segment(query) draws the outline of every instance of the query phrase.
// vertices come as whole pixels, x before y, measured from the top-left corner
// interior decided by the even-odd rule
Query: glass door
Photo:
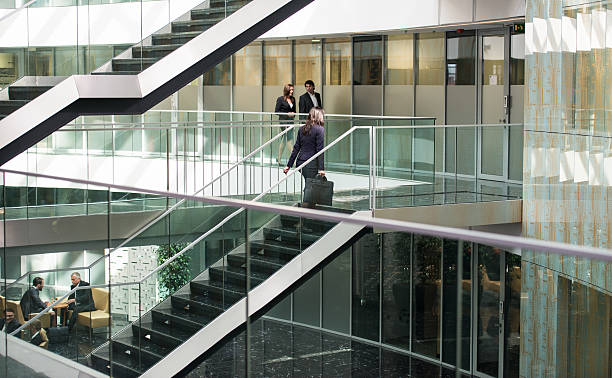
[[[509,29],[491,31],[479,32],[478,43],[479,66],[480,70],[478,90],[479,98],[479,124],[508,124],[509,100]],[[494,180],[505,180],[508,176],[507,162],[508,150],[508,131],[506,126],[500,127],[482,127],[479,133],[479,150],[478,155],[479,177]]]
[[[478,245],[477,258],[474,262],[478,280],[473,295],[476,299],[474,306],[476,315],[472,321],[473,337],[474,342],[473,365],[477,376],[506,377],[519,377],[520,327],[521,262],[520,256],[495,247]]]

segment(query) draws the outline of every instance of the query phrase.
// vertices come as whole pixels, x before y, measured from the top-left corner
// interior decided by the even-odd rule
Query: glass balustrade
[[[301,186],[282,185],[298,174],[294,169],[283,181],[262,188],[257,196],[247,193],[248,173],[241,193],[232,195],[247,202],[227,197],[182,196],[166,193],[178,206],[104,260],[104,268],[100,273],[83,266],[27,273],[2,293],[4,307],[17,313],[21,329],[12,332],[14,336],[44,347],[39,328],[45,329],[48,350],[110,375],[135,375],[151,369],[165,369],[164,358],[186,353],[200,359],[182,373],[194,376],[204,371],[221,373],[222,366],[230,365],[234,374],[346,374],[352,371],[351,362],[360,361],[360,370],[377,374],[385,363],[409,352],[426,360],[433,375],[457,368],[463,374],[519,376],[519,354],[538,347],[524,336],[536,333],[541,309],[555,310],[561,338],[554,340],[565,351],[563,366],[570,371],[602,371],[610,352],[602,341],[610,331],[609,251],[473,231],[398,222],[353,213],[360,208],[333,204],[316,210],[283,205],[300,203]],[[37,295],[50,306],[24,315],[21,302],[37,276],[45,280]],[[106,246],[120,243],[112,230],[130,223],[116,217],[108,200],[105,224]],[[83,243],[51,222],[41,228],[61,235],[64,243]],[[56,326],[73,317],[76,325],[68,343]],[[76,272],[92,285],[70,289],[70,274]],[[19,236],[4,232],[3,261]],[[593,366],[573,346],[579,345],[600,360]],[[389,362],[397,374],[417,373],[409,366]],[[93,304],[70,313],[72,298]],[[21,173],[3,171],[3,182]],[[376,127],[358,126],[354,128],[376,134]],[[323,155],[341,144],[331,142]],[[214,329],[216,340],[204,335]],[[350,223],[359,225],[349,234]],[[354,130],[337,139],[350,138]],[[41,177],[24,174],[28,180]],[[11,227],[5,219],[1,226]]]

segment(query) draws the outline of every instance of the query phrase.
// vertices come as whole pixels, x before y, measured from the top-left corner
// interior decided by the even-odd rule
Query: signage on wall
[[[525,26],[524,23],[520,23],[522,24],[514,24],[512,30],[513,34],[524,34],[525,30]]]

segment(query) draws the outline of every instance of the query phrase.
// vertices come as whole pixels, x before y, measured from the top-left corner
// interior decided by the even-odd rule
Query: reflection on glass
[[[379,332],[380,268],[380,252],[379,239],[377,234],[370,234],[361,238],[353,247],[353,259],[352,296],[353,300],[352,313],[352,335],[375,341],[379,341]]]
[[[422,33],[418,35],[417,50],[417,85],[444,85],[444,33],[435,33]]]
[[[233,56],[234,61],[233,70],[233,84],[237,86],[248,86],[261,85],[261,43],[252,43],[237,51]]]
[[[231,63],[230,59],[225,59],[225,60],[215,66],[215,67],[204,73],[204,79],[203,84],[206,86],[225,86],[230,85],[230,71]]]
[[[444,248],[443,271],[443,301],[442,308],[443,312],[442,325],[443,350],[442,361],[454,365],[456,361],[457,313],[458,309],[457,286],[457,277],[458,269],[457,262],[459,243],[455,240],[444,239]],[[461,288],[462,292],[461,303],[462,316],[461,327],[462,352],[461,367],[464,369],[469,369],[470,363],[470,344],[471,335],[470,331],[471,309],[471,288],[472,282],[470,272],[472,251],[471,244],[467,242],[463,242]]]
[[[504,311],[504,377],[519,377],[520,344],[520,308],[521,286],[521,256],[506,252],[505,261],[505,288]]]
[[[349,248],[336,257],[331,263],[323,268],[322,273],[323,296],[322,301],[322,326],[327,329],[348,334],[350,329],[350,307],[351,285],[351,249]]]
[[[326,41],[324,51],[325,73],[325,85],[350,85],[351,73],[351,48],[349,39],[331,39]]]
[[[383,313],[382,336],[382,342],[403,348],[409,349],[410,337],[410,292],[411,278],[410,265],[412,234],[406,233],[386,233],[382,235],[383,271],[383,296],[382,309]]]
[[[386,39],[386,47],[385,51],[386,55],[385,80],[385,85],[409,85],[413,84],[413,48],[414,38],[412,34],[404,34],[402,35],[389,35]]]
[[[382,81],[382,40],[377,37],[373,38],[370,38],[364,39],[355,39],[354,46],[354,65],[355,69],[354,76],[354,85],[381,85]]]
[[[264,85],[271,86],[280,86],[291,82],[291,43],[283,42],[284,43],[266,42],[263,47],[264,65]]]
[[[440,294],[441,258],[442,240],[438,238],[417,235],[414,241],[413,266],[413,298],[412,351],[434,358],[438,358],[440,353]]]
[[[498,248],[482,245],[478,245],[478,292],[477,347],[477,370],[496,377],[498,373],[499,355],[499,311],[500,289],[500,260],[502,251]]]
[[[312,40],[302,41],[297,40],[295,44],[294,62],[295,66],[295,77],[296,93],[304,93],[303,86],[305,81],[310,79],[314,81],[315,85],[321,85],[321,43],[317,41],[310,41]]]

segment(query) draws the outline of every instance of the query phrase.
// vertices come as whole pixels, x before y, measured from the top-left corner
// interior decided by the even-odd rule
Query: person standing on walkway
[[[292,124],[295,117],[296,107],[296,102],[293,96],[294,88],[293,84],[289,83],[284,86],[283,91],[283,96],[278,97],[276,102],[275,111],[279,116],[280,124]],[[294,139],[293,136],[293,130],[290,130],[281,138],[277,158],[276,160],[278,164],[282,166],[281,159],[286,146],[290,151]],[[285,131],[286,127],[281,127],[281,131]]]
[[[306,93],[300,96],[299,101],[299,113],[304,114],[301,117],[305,117],[304,115],[309,113],[312,108],[316,107],[323,108],[321,96],[318,92],[315,92],[315,83],[311,80],[306,80],[305,85]]]

